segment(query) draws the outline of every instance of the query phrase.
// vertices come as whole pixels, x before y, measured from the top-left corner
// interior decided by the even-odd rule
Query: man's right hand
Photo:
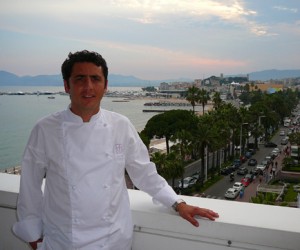
[[[33,250],[36,250],[37,249],[37,245],[38,243],[44,241],[42,239],[38,239],[38,240],[33,242],[29,242],[29,244]]]

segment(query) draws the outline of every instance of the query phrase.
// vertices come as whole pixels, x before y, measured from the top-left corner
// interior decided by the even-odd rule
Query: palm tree
[[[151,157],[150,156],[152,162],[155,163],[158,173],[163,175],[163,171],[166,161],[166,154],[160,152],[156,152],[152,154]]]
[[[201,175],[203,178],[203,180],[208,177],[205,174],[205,151],[207,147],[215,142],[216,138],[216,134],[214,129],[212,128],[213,124],[212,116],[208,115],[210,114],[206,114],[204,115],[199,117],[198,120],[198,128],[195,132],[194,137],[194,148],[195,148],[199,149],[200,153],[201,163]]]
[[[213,106],[216,111],[223,103],[223,100],[221,98],[220,92],[215,92],[213,98]]]
[[[167,179],[171,179],[172,181],[172,186],[174,189],[175,183],[175,179],[180,177],[183,179],[183,175],[185,170],[185,165],[184,165],[180,156],[177,152],[174,151],[167,155],[166,167],[165,171],[166,175],[164,177]],[[182,180],[182,185],[183,183],[183,181]]]
[[[198,88],[194,86],[193,86],[189,88],[188,87],[187,97],[186,95],[186,100],[190,102],[192,106],[193,110],[193,113],[195,113],[195,108],[197,101],[198,103],[199,93],[199,88]]]
[[[203,89],[199,90],[198,104],[199,102],[202,106],[203,110],[203,115],[205,111],[205,106],[208,102],[210,99],[210,97],[208,91],[204,90],[206,89]]]

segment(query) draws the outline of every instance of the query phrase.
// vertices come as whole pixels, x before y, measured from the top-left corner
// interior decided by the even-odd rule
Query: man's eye
[[[101,81],[101,78],[98,76],[92,76],[92,80],[95,81]]]
[[[76,76],[75,79],[77,81],[82,81],[84,78],[84,76]]]

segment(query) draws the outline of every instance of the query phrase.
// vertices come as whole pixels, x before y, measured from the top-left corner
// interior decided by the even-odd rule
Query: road
[[[232,187],[233,183],[229,181],[229,176],[224,176],[224,178],[211,187],[205,191],[205,193],[208,197],[212,197],[221,199],[225,199],[224,196],[225,193],[228,188]],[[255,196],[256,190],[256,188],[259,182],[259,180],[254,180],[256,181],[252,182],[249,186],[245,188],[244,196],[241,200],[239,197],[235,200],[249,201],[250,196]],[[259,164],[262,160],[264,160],[265,156],[269,155],[273,149],[274,148],[267,148],[263,146],[265,145],[259,145],[259,148],[254,156],[252,157],[256,159]],[[283,137],[279,135],[279,132],[273,137],[272,142],[276,143],[280,149],[284,147],[280,144],[281,140]],[[283,158],[283,153],[273,160],[278,162],[278,166],[281,166],[281,162]],[[236,182],[240,181],[243,177],[235,174],[235,182]],[[246,162],[241,165],[245,167],[250,171],[251,167],[247,165],[247,160]],[[283,128],[279,130],[283,130],[287,131],[288,130]]]

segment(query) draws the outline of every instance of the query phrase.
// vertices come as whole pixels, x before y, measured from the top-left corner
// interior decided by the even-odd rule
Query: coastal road
[[[231,187],[232,187],[233,183],[229,181],[229,176],[224,176],[224,178],[206,190],[205,193],[209,197],[213,197],[217,198],[224,199],[224,195],[227,189]],[[264,160],[265,156],[269,155],[273,149],[274,148],[267,148],[263,146],[265,145],[259,145],[259,148],[256,153],[252,158],[254,158],[257,160],[258,164],[263,160]],[[247,192],[249,193],[251,189],[252,194],[247,194],[254,196],[257,188],[253,188],[253,186],[257,186],[258,180],[256,182],[252,183],[245,189],[245,193]],[[273,137],[272,142],[276,143],[280,149],[283,147],[280,143],[282,137],[280,135],[279,137],[279,132]],[[233,182],[238,182],[244,177],[235,174],[235,181]],[[247,161],[241,165],[244,166],[250,171],[251,167],[247,165],[249,161]],[[285,129],[281,129],[279,130],[283,130]],[[276,161],[277,159],[273,160]]]

